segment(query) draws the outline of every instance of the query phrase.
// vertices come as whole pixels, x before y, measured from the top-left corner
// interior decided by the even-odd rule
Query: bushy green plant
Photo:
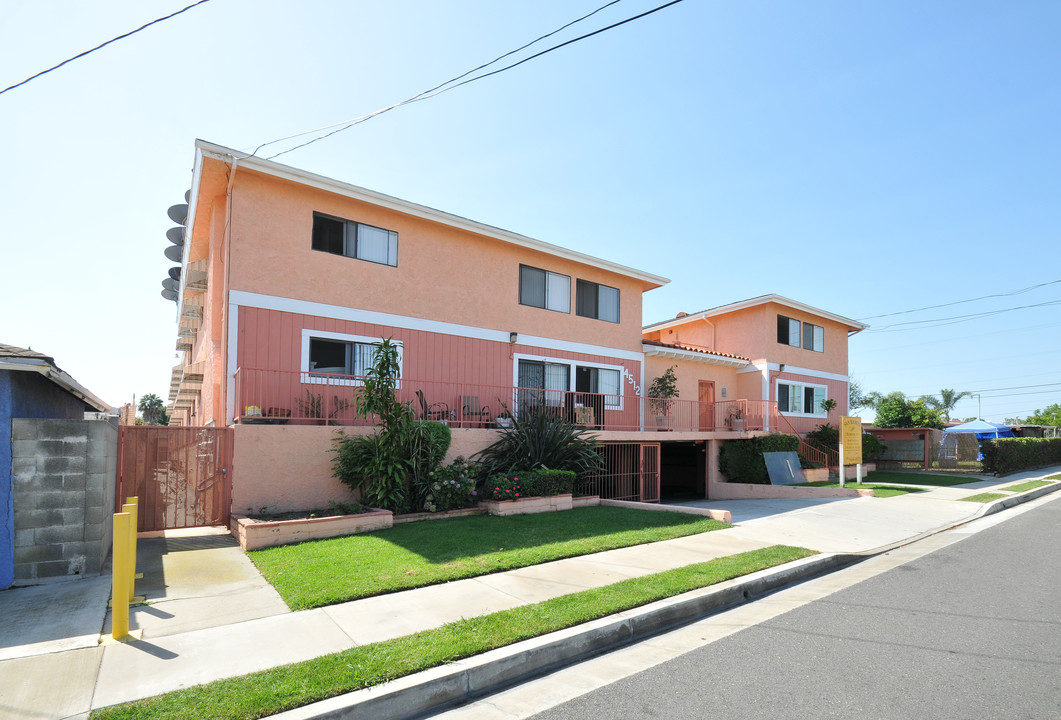
[[[484,499],[491,500],[513,500],[518,498],[524,496],[522,485],[519,477],[515,474],[510,476],[506,475],[497,475],[491,478],[484,484],[482,492],[480,494]]]
[[[476,488],[476,474],[478,466],[459,456],[448,466],[440,467],[429,474],[430,481],[427,485],[423,505],[424,510],[431,512],[441,512],[473,506],[479,498]]]
[[[567,422],[543,409],[521,412],[520,417],[513,420],[512,427],[502,429],[498,440],[474,456],[481,466],[480,477],[509,474],[515,469],[530,470],[541,468],[569,470],[581,475],[597,470],[603,461],[597,450],[596,436],[589,433],[586,428]]]
[[[921,400],[907,401],[901,392],[894,392],[884,397],[875,407],[876,415],[874,426],[882,428],[928,428],[943,429],[944,425],[940,412],[929,407]]]
[[[799,451],[799,438],[792,435],[774,434],[766,436],[725,442],[722,446],[719,457],[719,470],[732,482],[739,482],[755,484],[770,484],[769,477],[763,452],[776,452]]]
[[[539,497],[573,493],[573,489],[577,476],[573,471],[538,468],[540,469],[516,471],[511,474],[518,475],[523,489],[522,493],[524,497]]]
[[[653,379],[647,390],[646,394],[649,399],[650,412],[657,415],[667,415],[671,404],[670,399],[679,397],[675,372],[676,365],[670,367],[661,375]]]
[[[357,413],[365,418],[376,417],[378,431],[370,436],[348,437],[341,431],[335,441],[333,467],[333,475],[360,494],[362,501],[398,513],[409,511],[416,504],[410,478],[422,456],[431,456],[430,430],[414,429],[413,413],[410,403],[398,401],[395,393],[400,373],[400,365],[397,346],[387,338],[377,346],[356,404]],[[418,438],[416,447],[412,447],[414,437]]]
[[[451,432],[449,427],[439,422],[419,420],[415,420],[410,423],[407,442],[409,461],[410,482],[416,506],[424,506],[429,485],[435,482],[435,471],[440,468],[451,442]]]
[[[1022,470],[1061,464],[1061,438],[1007,438],[983,440],[980,443],[983,471],[1003,475]]]

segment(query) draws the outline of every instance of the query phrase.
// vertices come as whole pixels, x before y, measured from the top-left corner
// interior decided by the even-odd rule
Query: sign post
[[[844,416],[841,419],[840,449],[840,484],[843,488],[846,474],[845,468],[849,465],[856,465],[856,471],[857,485],[862,483],[862,431],[861,418]]]

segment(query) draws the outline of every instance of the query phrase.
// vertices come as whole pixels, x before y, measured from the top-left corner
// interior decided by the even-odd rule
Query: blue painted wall
[[[54,418],[81,419],[85,410],[85,404],[37,372],[0,370],[0,589],[10,587],[14,578],[14,521],[12,463],[11,422],[12,418]]]

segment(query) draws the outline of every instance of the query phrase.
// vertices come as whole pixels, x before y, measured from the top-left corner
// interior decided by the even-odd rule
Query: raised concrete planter
[[[413,522],[436,520],[473,515],[479,515],[486,514],[484,509],[476,507],[453,510],[442,512],[425,512],[404,514],[393,517],[393,524],[396,525]]]
[[[601,500],[599,496],[593,495],[595,496],[586,496],[572,497],[572,504],[573,508],[597,506],[601,505]]]
[[[559,511],[573,509],[572,494],[565,494],[553,496],[520,498],[513,500],[500,501],[490,500],[480,502],[480,507],[485,508],[490,515],[501,516]]]
[[[827,482],[829,479],[829,471],[827,467],[818,468],[804,469],[803,474],[806,482]]]
[[[241,515],[232,515],[230,530],[245,551],[311,540],[334,537],[390,528],[393,524],[393,513],[388,510],[375,510],[361,514],[273,521],[260,521]]]

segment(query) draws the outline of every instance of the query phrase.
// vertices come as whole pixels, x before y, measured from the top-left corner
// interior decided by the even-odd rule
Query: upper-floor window
[[[617,288],[578,279],[576,287],[576,315],[618,323],[620,318],[620,296]]]
[[[571,277],[528,266],[520,265],[519,302],[524,305],[552,310],[565,313],[570,313],[571,291]]]
[[[800,333],[801,325],[800,321],[780,315],[777,315],[777,341],[782,344],[786,344],[795,347],[800,347],[801,331]]]
[[[396,232],[361,223],[339,219],[314,213],[312,235],[312,249],[392,266],[397,266],[397,252],[398,236]]]
[[[803,348],[819,352],[824,352],[824,328],[819,326],[804,322],[803,325]]]
[[[807,322],[802,323],[798,320],[784,316],[777,315],[777,339],[778,343],[824,353],[824,328]]]

